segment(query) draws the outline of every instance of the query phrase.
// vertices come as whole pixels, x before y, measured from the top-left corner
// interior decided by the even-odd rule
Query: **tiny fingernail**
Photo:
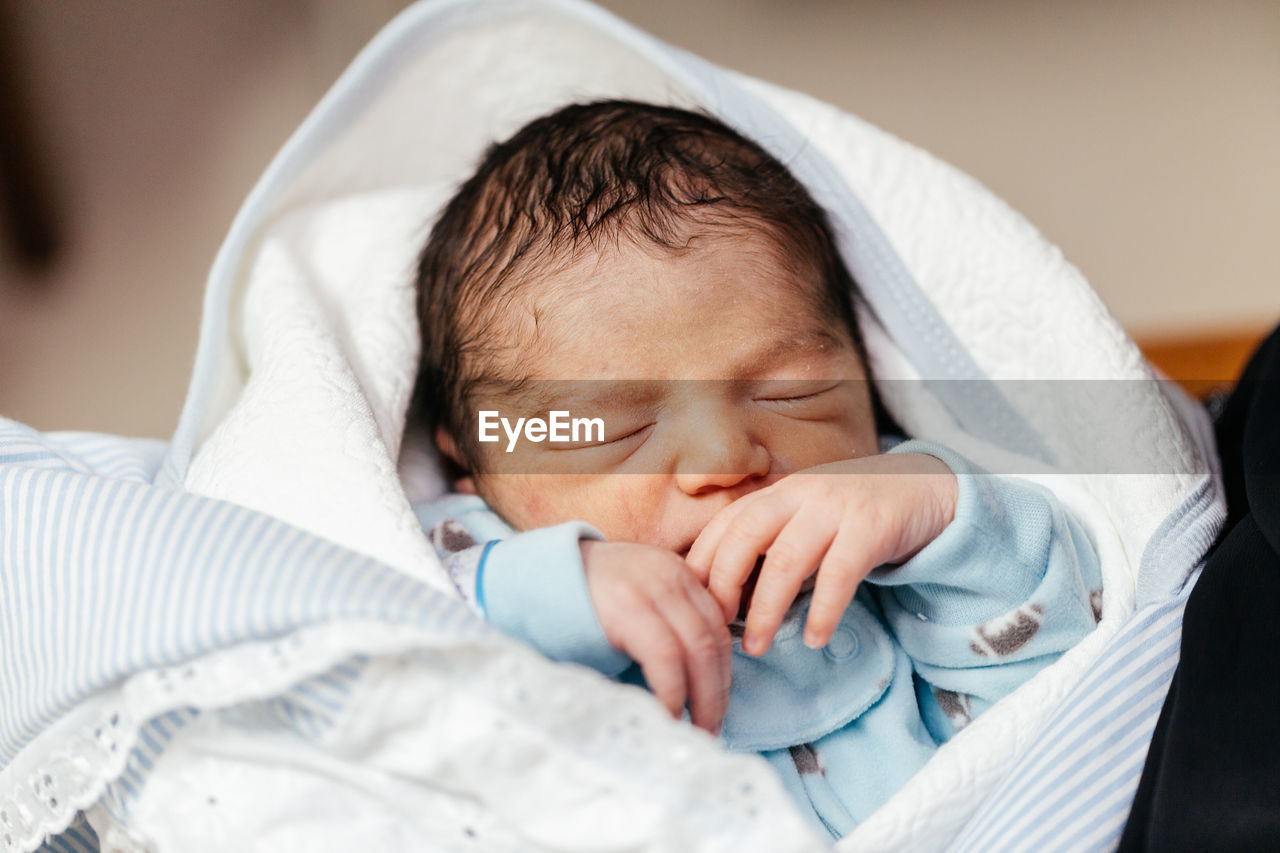
[[[816,649],[821,648],[824,644],[821,636],[819,632],[813,629],[807,629],[804,635],[804,644],[811,649]]]
[[[742,645],[745,652],[752,655],[759,654],[758,650],[762,642],[760,637],[754,633],[749,631],[744,634]]]

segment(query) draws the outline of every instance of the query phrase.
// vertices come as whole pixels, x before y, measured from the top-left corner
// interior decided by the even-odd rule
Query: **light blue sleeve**
[[[572,522],[516,533],[478,497],[452,495],[432,503],[414,507],[446,569],[461,594],[488,621],[508,635],[524,641],[552,659],[583,664],[613,678],[631,666],[631,659],[608,643],[590,600],[579,544],[582,539],[604,539],[596,529],[584,522]]]
[[[950,736],[944,720],[955,730],[1035,674],[1093,630],[1100,616],[1101,572],[1094,546],[1082,527],[1068,514],[1050,491],[1036,484],[984,472],[947,448],[927,442],[909,441],[892,448],[891,453],[924,453],[941,459],[955,474],[959,485],[955,517],[942,534],[902,566],[877,568],[866,580],[877,586],[883,617],[912,661],[922,684],[918,689],[922,710],[935,735]]]

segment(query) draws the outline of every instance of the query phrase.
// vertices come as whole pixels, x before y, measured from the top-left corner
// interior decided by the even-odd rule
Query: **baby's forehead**
[[[521,283],[515,295],[492,307],[484,327],[486,363],[473,364],[468,373],[517,382],[525,378],[728,379],[767,369],[771,361],[852,350],[852,335],[824,304],[822,287],[805,268],[788,268],[772,251],[751,240],[703,241],[684,252],[653,252],[637,247],[616,247],[585,256]]]
[[[653,308],[682,308],[693,298],[705,295],[701,307],[710,309],[754,306],[766,309],[779,322],[797,321],[801,315],[821,323],[830,320],[829,297],[821,266],[800,248],[754,224],[716,230],[706,227],[689,231],[680,246],[660,245],[643,240],[627,239],[618,235],[557,252],[547,252],[507,283],[508,296],[498,296],[497,307],[508,313],[526,312],[539,321],[573,311],[580,311],[579,324],[592,324],[641,303]]]

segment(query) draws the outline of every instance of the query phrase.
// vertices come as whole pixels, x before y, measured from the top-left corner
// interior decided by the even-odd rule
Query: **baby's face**
[[[846,334],[835,335],[817,314],[812,284],[801,285],[773,257],[762,237],[716,236],[678,255],[620,244],[586,258],[548,281],[525,285],[501,339],[519,342],[499,357],[498,373],[530,380],[521,386],[483,390],[474,408],[494,411],[514,425],[518,417],[548,417],[549,410],[567,411],[572,418],[601,418],[605,441],[532,442],[523,435],[513,444],[500,426],[498,442],[477,443],[481,473],[458,484],[463,491],[475,491],[519,530],[574,520],[588,521],[612,540],[655,544],[683,555],[712,516],[735,499],[805,467],[877,452],[877,438],[864,368]],[[558,287],[571,276],[578,287]]]

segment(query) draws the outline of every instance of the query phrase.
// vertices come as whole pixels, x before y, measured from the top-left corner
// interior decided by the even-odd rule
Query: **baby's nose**
[[[736,425],[712,423],[691,432],[682,444],[676,467],[676,484],[679,489],[688,495],[698,495],[722,489],[734,488],[747,481],[767,476],[770,470],[770,455],[766,447],[759,443],[745,430]]]

